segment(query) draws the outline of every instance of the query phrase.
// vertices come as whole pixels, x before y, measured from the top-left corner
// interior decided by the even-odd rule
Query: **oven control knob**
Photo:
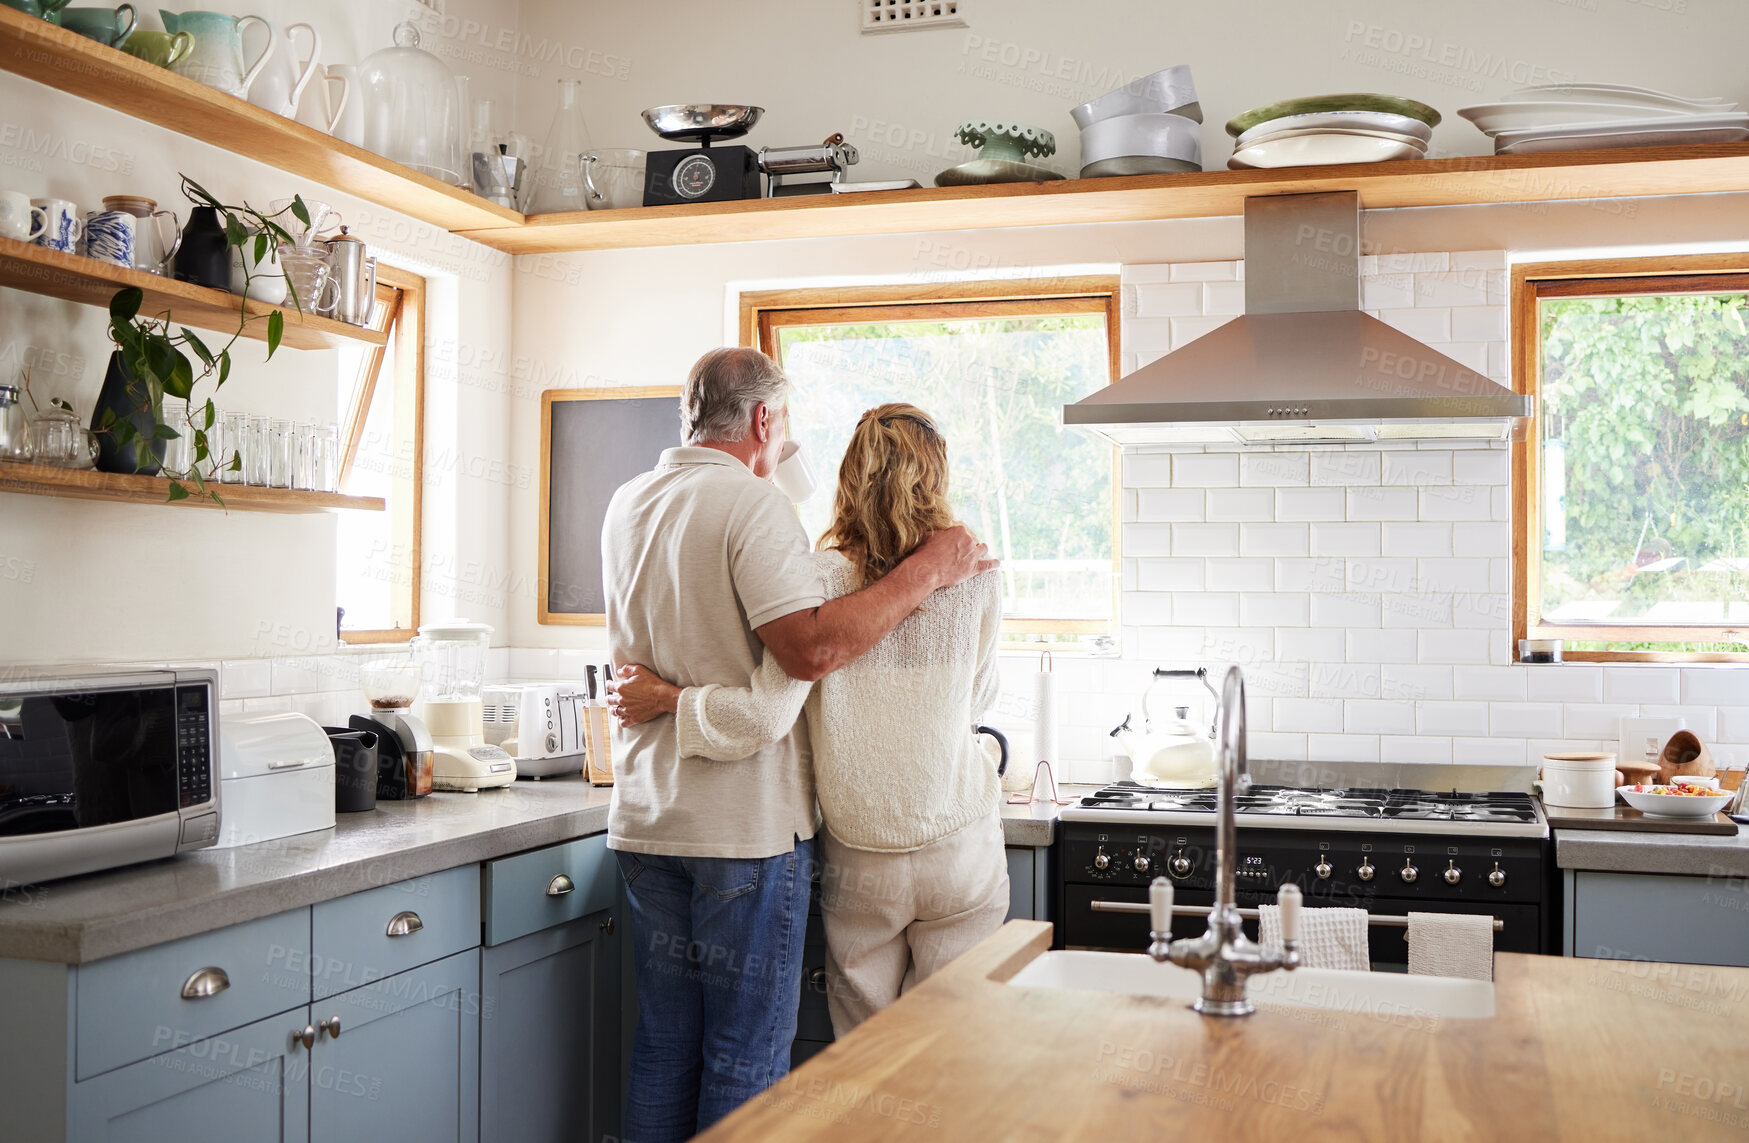
[[[1170,871],[1174,877],[1182,878],[1189,875],[1192,869],[1192,862],[1181,852],[1172,858],[1169,864]]]
[[[1503,887],[1506,882],[1506,873],[1500,869],[1498,862],[1495,862],[1494,868],[1487,875],[1487,880],[1490,886],[1497,888]]]
[[[1110,857],[1104,853],[1102,847],[1100,847],[1093,859],[1093,865],[1096,870],[1104,870],[1108,868],[1110,864]]]
[[[1149,858],[1144,855],[1139,854],[1135,856],[1133,863],[1134,870],[1138,873],[1143,874],[1147,873],[1151,864]]]
[[[1329,879],[1333,873],[1333,868],[1327,860],[1322,857],[1319,862],[1314,868],[1314,872],[1319,879]]]
[[[1399,875],[1402,881],[1407,884],[1412,884],[1418,879],[1418,870],[1407,858],[1404,867],[1399,871]]]
[[[1357,876],[1364,882],[1369,882],[1374,878],[1376,870],[1368,858],[1363,858],[1363,863],[1357,868]]]
[[[1456,885],[1460,882],[1462,874],[1455,866],[1455,861],[1448,861],[1448,868],[1442,875],[1445,882],[1451,885]]]

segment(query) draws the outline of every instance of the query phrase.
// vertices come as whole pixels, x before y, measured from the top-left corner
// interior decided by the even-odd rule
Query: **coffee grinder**
[[[422,684],[419,666],[409,654],[382,657],[365,664],[360,671],[360,685],[370,706],[370,715],[354,715],[349,718],[349,729],[373,731],[379,737],[377,800],[406,800],[425,796],[431,792],[433,776],[433,745],[430,733],[422,721],[410,712]]]
[[[696,147],[648,152],[646,156],[644,206],[731,201],[761,198],[758,154],[744,145],[711,147],[712,141],[742,137],[753,127],[764,109],[745,105],[688,104],[660,106],[646,110],[641,114],[652,130],[666,140],[697,142]]]
[[[411,645],[421,670],[425,697],[419,703],[420,716],[430,731],[433,747],[433,788],[466,792],[509,785],[516,777],[515,759],[504,750],[485,742],[481,694],[491,626],[458,620],[446,623],[421,626]]]

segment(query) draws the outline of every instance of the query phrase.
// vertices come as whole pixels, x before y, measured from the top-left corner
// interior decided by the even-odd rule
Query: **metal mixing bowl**
[[[721,104],[684,104],[659,106],[642,111],[642,116],[652,130],[665,139],[690,141],[733,138],[745,135],[756,123],[765,109],[756,106]]]

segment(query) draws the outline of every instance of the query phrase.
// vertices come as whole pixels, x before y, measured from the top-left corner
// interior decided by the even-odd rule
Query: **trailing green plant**
[[[266,321],[267,359],[271,359],[282,341],[285,315],[277,308],[264,315],[248,313],[247,290],[253,266],[265,260],[271,248],[296,244],[291,234],[276,220],[287,213],[308,228],[311,218],[299,195],[283,210],[265,214],[248,204],[224,204],[188,176],[182,175],[182,191],[194,205],[212,207],[223,218],[228,250],[250,245],[253,257],[242,258],[246,290],[238,299],[238,325],[215,351],[185,325],[172,329],[171,311],[142,316],[143,291],[132,286],[118,291],[109,302],[109,335],[119,351],[128,374],[128,395],[139,408],[150,410],[152,426],[149,434],[106,408],[95,431],[110,434],[118,447],[131,448],[136,461],[143,464],[154,443],[191,436],[190,463],[181,471],[164,470],[169,479],[168,499],[175,502],[197,494],[223,506],[222,495],[209,485],[221,471],[241,470],[241,458],[233,448],[228,457],[216,455],[211,436],[217,414],[211,395],[198,405],[193,396],[196,387],[211,378],[213,394],[228,380],[232,364],[231,351],[253,321]],[[161,404],[166,395],[185,402],[180,427],[164,423]],[[288,278],[287,286],[296,305],[295,288]]]

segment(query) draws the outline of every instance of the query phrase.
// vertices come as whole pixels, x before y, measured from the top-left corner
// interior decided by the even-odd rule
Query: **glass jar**
[[[581,106],[581,81],[562,78],[559,83],[559,102],[534,174],[535,181],[529,208],[531,214],[588,210],[588,197],[582,171],[583,157],[591,151],[590,137]]]
[[[33,456],[29,431],[23,409],[19,402],[20,391],[16,386],[2,385],[0,389],[0,461],[29,462]]]
[[[357,78],[365,125],[364,148],[450,185],[462,184],[461,144],[463,113],[454,74],[438,57],[420,49],[418,28],[409,20],[396,26],[393,47],[381,49],[358,64]]]

